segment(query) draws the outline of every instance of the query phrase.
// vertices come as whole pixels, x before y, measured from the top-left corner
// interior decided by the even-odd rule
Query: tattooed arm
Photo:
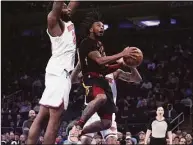
[[[100,65],[103,65],[110,64],[117,61],[119,59],[125,56],[128,57],[133,57],[131,58],[136,59],[136,50],[135,48],[131,49],[130,50],[128,46],[127,48],[126,48],[121,52],[117,54],[110,56],[100,56],[102,55],[98,52],[100,51],[91,51],[88,55],[88,57],[95,61],[96,62]]]
[[[124,56],[122,52],[111,56],[106,56],[102,57],[100,53],[98,52],[100,51],[93,51],[89,53],[88,56],[90,58],[100,65],[104,65],[107,64],[112,63]]]

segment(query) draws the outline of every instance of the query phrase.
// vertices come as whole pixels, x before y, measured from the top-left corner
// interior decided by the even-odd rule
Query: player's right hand
[[[122,52],[124,57],[129,57],[135,59],[136,59],[137,55],[137,53],[138,53],[136,48],[134,47],[126,47]]]

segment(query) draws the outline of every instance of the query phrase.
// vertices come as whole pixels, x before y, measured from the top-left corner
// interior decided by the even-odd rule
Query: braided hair
[[[80,26],[80,37],[83,38],[87,37],[88,36],[90,32],[89,31],[92,26],[94,22],[99,22],[99,21],[103,22],[102,17],[102,15],[96,10],[94,10],[86,14],[85,18],[82,22]]]

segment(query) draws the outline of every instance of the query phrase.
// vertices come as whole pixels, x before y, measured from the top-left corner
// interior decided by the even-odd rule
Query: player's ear
[[[90,31],[91,34],[93,32],[93,28],[90,28],[89,32]]]

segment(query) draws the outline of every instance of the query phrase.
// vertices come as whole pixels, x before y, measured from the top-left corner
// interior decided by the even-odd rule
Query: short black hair
[[[165,108],[161,105],[159,105],[158,104],[157,109],[161,107],[164,109]]]
[[[86,14],[85,18],[82,22],[80,26],[81,36],[81,37],[85,37],[89,35],[89,30],[92,26],[94,22],[99,22],[99,21],[103,22],[102,15],[101,13],[98,12],[100,11],[94,10]]]

